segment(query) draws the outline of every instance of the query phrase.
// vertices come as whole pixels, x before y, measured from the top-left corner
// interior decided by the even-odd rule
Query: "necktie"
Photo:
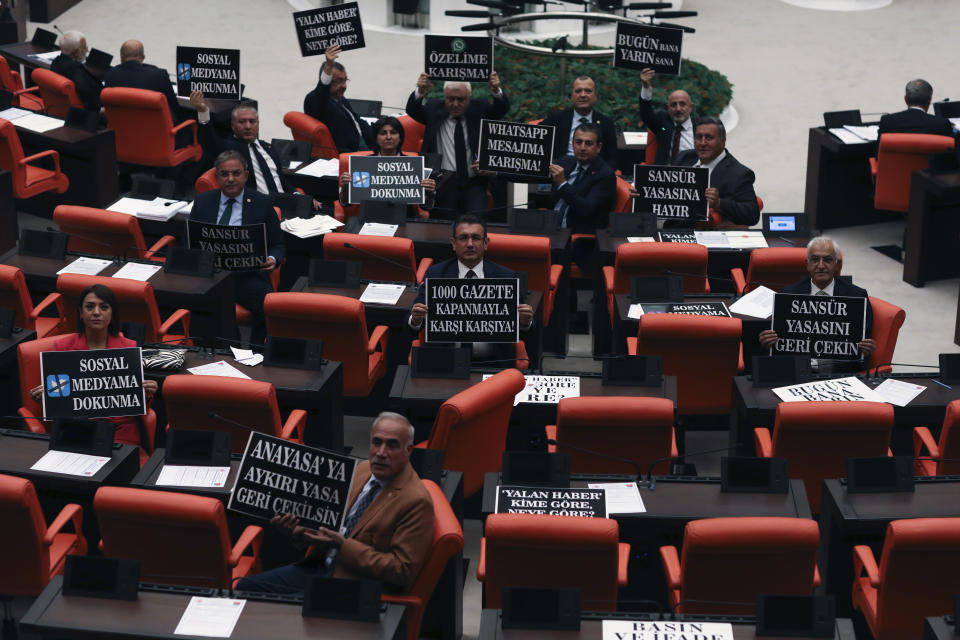
[[[814,295],[819,296],[828,296],[829,294],[824,290],[820,290]]]
[[[679,151],[679,147],[683,129],[680,123],[675,123],[675,129],[670,159],[670,163],[672,164],[676,157]]]
[[[458,179],[464,179],[468,178],[468,164],[466,146],[464,137],[463,118],[457,118],[454,134],[455,151],[456,161],[456,174]]]
[[[561,198],[555,207],[555,210],[561,214],[561,228],[567,228],[567,214],[569,207],[569,205],[567,201]],[[583,168],[578,164],[575,170],[571,174],[567,181],[571,186],[575,185],[583,173]]]
[[[232,212],[233,205],[236,201],[232,198],[227,200],[223,213],[220,218],[218,222],[219,225],[229,225]]]
[[[378,494],[381,487],[380,483],[376,481],[369,481],[363,491],[354,504],[345,520],[342,530],[344,537],[349,537],[353,529],[365,511],[375,499]]]
[[[590,122],[586,117],[581,116],[578,122],[574,124],[571,128],[568,149],[568,155],[573,155],[573,140],[575,131],[577,126]]]
[[[268,164],[259,150],[257,144],[252,142],[249,146],[252,159],[254,160],[255,166],[259,171],[255,171],[255,178],[257,185],[259,191],[266,193],[274,193],[278,192],[278,188]]]
[[[468,270],[464,277],[467,279],[476,278],[477,278],[477,274],[471,269],[469,270]]]
[[[358,135],[358,151],[365,151],[369,150],[365,140],[357,117],[349,106],[349,102],[345,99],[339,102],[339,103],[346,112],[354,124]]]

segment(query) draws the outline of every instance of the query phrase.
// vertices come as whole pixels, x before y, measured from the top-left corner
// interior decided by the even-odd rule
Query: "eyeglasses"
[[[239,177],[245,172],[242,170],[236,170],[228,171],[226,170],[216,171],[217,176],[222,178],[233,177]]]
[[[811,264],[816,264],[822,262],[827,265],[832,264],[836,262],[836,257],[832,255],[812,255],[807,258],[807,261]]]
[[[462,234],[454,237],[457,242],[464,243],[472,240],[474,243],[478,243],[482,242],[485,238],[485,236],[475,235]]]

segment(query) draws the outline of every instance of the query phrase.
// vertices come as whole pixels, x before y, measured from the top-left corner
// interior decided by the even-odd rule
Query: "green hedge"
[[[639,128],[638,98],[641,85],[638,71],[613,69],[609,60],[567,58],[566,87],[560,88],[560,58],[528,53],[496,45],[495,50],[496,67],[511,101],[511,108],[507,119],[523,121],[544,117],[551,109],[570,107],[569,98],[573,78],[587,74],[596,80],[598,87],[597,110],[614,116],[622,130],[635,130]],[[654,81],[654,101],[656,109],[664,109],[667,95],[679,87],[688,91],[695,105],[695,115],[718,116],[732,99],[732,85],[724,75],[697,62],[683,59],[680,76],[658,76]],[[475,84],[474,97],[485,97],[489,95],[486,84]],[[526,42],[533,45],[551,47],[552,40]],[[441,83],[431,91],[431,97],[442,97]]]

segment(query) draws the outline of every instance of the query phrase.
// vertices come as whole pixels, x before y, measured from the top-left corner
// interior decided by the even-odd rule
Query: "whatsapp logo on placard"
[[[461,38],[456,38],[451,41],[451,48],[452,52],[456,53],[460,53],[465,51],[467,45],[465,41]]]

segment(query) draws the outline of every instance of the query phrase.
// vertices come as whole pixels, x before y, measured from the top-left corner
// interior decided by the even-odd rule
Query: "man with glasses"
[[[842,254],[837,243],[831,238],[824,235],[811,239],[807,246],[807,270],[811,277],[783,288],[782,293],[802,295],[821,296],[860,297],[867,299],[866,310],[865,335],[871,336],[873,315],[867,290],[838,279],[842,266]],[[759,343],[766,348],[772,348],[779,337],[775,331],[768,329],[759,333]],[[868,359],[876,347],[876,341],[871,338],[866,338],[859,343],[860,351],[864,360]],[[856,370],[863,369],[862,362],[856,364]]]
[[[268,255],[259,271],[235,272],[235,290],[236,302],[250,311],[252,328],[250,344],[263,345],[266,335],[266,329],[263,302],[266,295],[274,290],[268,275],[285,259],[285,248],[283,235],[278,218],[268,197],[253,189],[246,188],[249,173],[243,157],[238,151],[229,150],[221,153],[215,160],[215,173],[220,189],[196,195],[189,219],[207,223],[233,226],[265,223]]]
[[[321,69],[318,84],[304,99],[304,113],[324,123],[329,130],[338,153],[343,153],[372,150],[375,145],[375,136],[369,123],[354,113],[348,100],[344,96],[347,87],[348,79],[345,67],[336,60],[341,52],[340,45],[334,44],[325,50],[325,62]]]
[[[656,136],[657,148],[654,165],[673,165],[680,153],[694,148],[694,128],[691,116],[694,106],[689,94],[685,90],[679,89],[672,92],[667,98],[667,111],[654,111],[652,106],[653,92],[652,81],[655,75],[654,70],[647,68],[641,71],[640,77],[642,85],[639,101],[640,116],[650,135]]]
[[[484,259],[484,255],[489,243],[485,221],[480,217],[468,214],[459,217],[454,223],[451,243],[456,257],[433,265],[425,272],[425,279],[434,278],[518,278],[518,273]],[[472,343],[474,361],[494,361],[499,368],[510,366],[511,360],[515,358],[515,348],[513,344],[503,343]],[[423,328],[428,309],[425,303],[425,295],[426,287],[421,287],[408,320],[409,327],[417,332]],[[533,323],[533,310],[529,304],[518,304],[519,323],[521,331],[528,330]]]

